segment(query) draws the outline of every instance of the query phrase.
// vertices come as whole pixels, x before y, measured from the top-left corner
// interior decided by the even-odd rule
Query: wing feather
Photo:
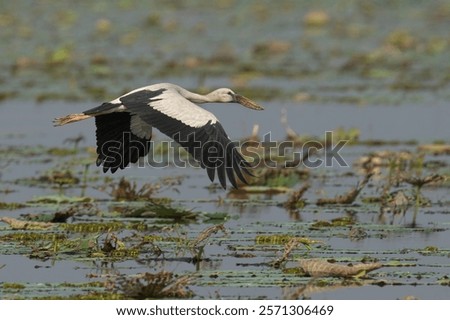
[[[138,137],[130,131],[131,118],[131,114],[124,112],[116,112],[112,113],[104,114],[95,117],[96,126],[97,150],[98,157],[96,161],[97,166],[103,165],[103,173],[109,170],[113,173],[119,169],[123,169],[130,163],[136,163],[139,158],[148,154],[150,146],[150,139]]]

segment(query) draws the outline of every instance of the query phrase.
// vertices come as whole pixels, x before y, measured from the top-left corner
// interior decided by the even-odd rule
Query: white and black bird
[[[71,114],[64,117],[54,119],[54,125],[58,126],[95,117],[97,148],[98,157],[96,162],[97,166],[102,165],[104,173],[110,170],[113,174],[118,168],[123,169],[130,163],[136,163],[139,158],[148,154],[153,127],[175,140],[193,156],[207,172],[209,178],[213,183],[216,172],[221,186],[226,189],[226,175],[232,185],[237,189],[236,175],[242,182],[247,183],[243,173],[251,175],[249,170],[250,165],[237,150],[237,145],[231,141],[216,117],[210,112],[196,105],[211,102],[234,102],[255,110],[264,110],[261,106],[247,98],[237,94],[227,88],[218,89],[206,95],[196,94],[176,85],[168,83],[162,83],[139,88],[101,105],[78,114]]]

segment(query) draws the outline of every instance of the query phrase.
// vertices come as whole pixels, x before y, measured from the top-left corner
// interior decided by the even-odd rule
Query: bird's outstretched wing
[[[149,153],[151,134],[146,137],[139,137],[130,130],[132,116],[126,112],[114,112],[108,114],[100,115],[95,117],[96,131],[97,150],[98,157],[96,161],[97,166],[103,165],[103,172],[107,172],[110,168],[112,174],[119,169],[124,169],[130,163],[136,163],[140,157],[143,157]]]
[[[124,169],[130,163],[136,163],[140,157],[146,156],[150,149],[150,142],[152,135],[152,127],[137,115],[126,111],[120,101],[114,100],[83,112],[83,115],[95,117],[97,150],[98,157],[96,162],[97,166],[103,165],[103,173],[109,170],[113,173],[119,169]],[[148,99],[159,95],[163,91],[157,90],[158,91],[149,92]]]
[[[226,176],[234,187],[238,188],[235,174],[242,182],[247,183],[243,173],[250,175],[250,165],[239,152],[236,143],[231,141],[221,125],[213,114],[189,101],[173,89],[161,90],[158,96],[154,91],[145,89],[122,96],[118,99],[125,109],[132,117],[136,116],[145,123],[156,128],[179,143],[183,147],[200,163],[201,167],[206,169],[210,180],[214,181],[216,172],[221,185],[225,189],[227,184]]]

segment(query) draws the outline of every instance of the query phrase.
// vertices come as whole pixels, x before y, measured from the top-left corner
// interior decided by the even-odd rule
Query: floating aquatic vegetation
[[[197,237],[197,238],[190,242],[189,246],[191,251],[193,255],[194,263],[196,263],[202,260],[203,258],[204,249],[207,243],[206,240],[208,240],[212,235],[218,233],[216,232],[222,231],[226,236],[227,232],[227,231],[223,224],[217,224],[219,225],[214,225],[203,230]]]
[[[47,242],[36,243],[31,245],[31,253],[29,253],[29,258],[34,259],[46,260],[50,258],[57,258],[61,259],[68,255],[72,257],[88,257],[95,256],[95,253],[100,251],[98,248],[98,239],[100,235],[96,234],[85,237],[68,239],[69,238],[63,238],[60,239],[56,237],[51,239],[51,241]]]
[[[292,193],[287,200],[283,205],[283,207],[289,210],[293,210],[304,207],[306,203],[304,199],[302,199],[302,198],[304,194],[310,187],[311,186],[307,183],[306,183],[302,186],[301,186],[299,190],[292,192]]]
[[[361,156],[355,163],[355,165],[363,167],[367,169],[371,169],[375,167],[387,167],[391,169],[403,169],[415,166],[418,160],[418,156],[408,151],[377,151],[366,156]]]
[[[316,204],[320,206],[322,205],[341,204],[349,204],[353,203],[356,198],[361,191],[367,184],[372,176],[372,173],[368,173],[362,180],[358,182],[357,186],[353,188],[348,192],[346,194],[337,196],[333,198],[319,198],[316,203]]]
[[[116,231],[126,229],[126,224],[122,222],[86,222],[88,223],[83,223],[63,224],[61,225],[63,229],[71,232],[82,233],[98,233]]]
[[[52,171],[45,175],[39,177],[37,180],[42,183],[48,183],[60,185],[60,186],[65,185],[71,185],[78,184],[79,182],[79,178],[75,177],[71,171],[70,170],[60,171],[56,170],[58,171]]]
[[[417,42],[413,35],[409,31],[405,30],[395,30],[388,35],[384,42],[385,45],[399,50],[402,51],[410,50],[415,48],[417,44]]]
[[[203,220],[208,221],[225,221],[229,219],[230,219],[230,215],[228,213],[224,212],[210,212],[212,213],[207,212],[205,213],[202,214],[202,215],[205,219]]]
[[[266,244],[275,245],[284,245],[291,241],[291,240],[296,239],[295,242],[300,242],[306,245],[306,244],[310,243],[314,243],[314,241],[310,240],[307,238],[302,238],[291,235],[285,234],[279,234],[275,235],[257,235],[255,238],[255,243],[258,245],[268,245]]]
[[[406,212],[412,203],[412,198],[407,195],[403,190],[397,190],[390,193],[386,193],[381,197],[380,214],[380,219],[387,212],[392,212],[392,220],[395,215],[399,215],[404,216]]]
[[[26,287],[22,284],[18,283],[14,283],[4,282],[3,284],[3,288],[4,290],[13,291],[19,291],[25,288]]]
[[[24,214],[21,216],[28,220],[33,221],[60,223],[66,222],[67,220],[75,215],[83,215],[86,211],[90,211],[93,207],[92,203],[82,203],[81,205],[77,204],[69,207],[63,210],[60,210],[53,213],[42,213],[36,214],[32,213],[28,214]]]
[[[433,246],[427,246],[421,250],[418,250],[418,253],[424,255],[434,255],[439,254],[441,250],[437,247]]]
[[[288,168],[263,168],[255,171],[255,177],[250,178],[250,186],[260,186],[277,188],[280,187],[291,187],[298,183],[302,179],[308,176],[308,172],[303,170]]]
[[[26,205],[21,203],[13,203],[15,202],[8,203],[4,202],[0,202],[0,210],[13,210],[22,208],[26,207]]]
[[[327,221],[323,221],[321,220],[313,223],[309,228],[311,230],[319,230],[323,228],[337,227],[350,226],[355,224],[356,222],[354,218],[345,216],[345,217],[336,218],[331,220],[331,222]]]
[[[414,206],[414,213],[412,225],[415,225],[416,217],[418,213],[418,207],[429,206],[432,202],[421,194],[421,188],[426,185],[437,186],[447,180],[447,176],[434,173],[423,176],[424,171],[430,166],[426,164],[424,153],[416,153],[401,151],[397,152],[393,151],[379,151],[368,156],[362,157],[358,160],[357,165],[362,167],[364,172],[373,174],[377,180],[384,183],[377,189],[381,189],[381,193],[379,196],[365,197],[364,203],[380,203],[380,221],[384,221],[384,216],[386,212],[393,212],[391,224],[395,215],[404,215],[409,207]],[[411,192],[400,189],[405,183],[413,186]]]
[[[395,215],[399,215],[404,216],[409,207],[414,206],[414,213],[412,221],[412,225],[415,225],[419,207],[427,206],[431,204],[431,201],[423,196],[421,192],[421,188],[426,185],[438,185],[447,180],[445,176],[434,174],[423,177],[417,176],[413,176],[410,174],[401,171],[394,176],[391,176],[383,188],[383,193],[380,197],[381,202],[380,211],[380,217],[382,218],[386,212],[391,212],[393,215],[392,220]],[[408,194],[403,190],[399,189],[392,192],[389,192],[393,182],[398,185],[405,182],[413,186],[412,191]]]
[[[404,175],[402,176],[402,180],[407,183],[420,189],[425,185],[436,185],[441,183],[448,179],[448,178],[438,174],[433,174],[423,177],[415,177]]]
[[[289,41],[277,40],[271,40],[273,41],[268,41],[261,43],[259,43],[255,44],[252,50],[253,54],[256,58],[264,58],[268,56],[278,55],[285,54],[290,51],[292,47],[292,43],[288,42]]]
[[[5,234],[0,236],[0,240],[6,242],[20,242],[25,244],[38,242],[39,241],[48,241],[63,240],[68,239],[66,235],[60,233],[50,232],[16,232],[12,233]]]
[[[313,10],[315,11],[310,11],[305,14],[303,18],[303,22],[305,26],[310,27],[318,28],[327,25],[330,19],[329,15],[327,12],[320,10]]]
[[[302,268],[307,275],[314,277],[342,277],[346,278],[350,277],[354,277],[358,278],[363,277],[369,272],[381,268],[383,265],[380,263],[365,263],[353,265],[341,265],[333,263],[330,263],[325,260],[321,259],[301,259],[299,262],[300,267]]]
[[[120,201],[124,200],[131,201],[141,200],[145,199],[149,199],[160,189],[160,185],[145,184],[138,190],[136,182],[131,183],[122,176],[118,184],[111,184],[111,189],[110,194],[115,200]]]
[[[101,18],[97,20],[95,24],[95,30],[98,35],[102,35],[102,36],[111,32],[113,26],[112,22],[108,19],[104,18]]]
[[[429,144],[419,145],[418,147],[418,151],[421,152],[434,155],[449,155],[450,153],[450,145],[442,143],[435,143],[433,144]]]
[[[283,255],[279,258],[272,262],[272,266],[276,268],[280,268],[281,265],[286,262],[293,249],[295,249],[298,245],[303,244],[309,251],[311,248],[311,244],[318,243],[319,241],[308,239],[310,238],[292,237],[284,246],[284,250]]]
[[[64,204],[71,203],[88,202],[92,202],[93,200],[92,198],[88,197],[70,197],[62,195],[50,195],[46,196],[43,196],[35,197],[31,200],[26,203],[35,204]]]
[[[173,207],[168,204],[148,202],[144,206],[136,208],[132,208],[126,209],[121,212],[124,217],[154,218],[166,220],[171,220],[172,224],[174,221],[181,222],[186,222],[198,219],[199,213],[194,211],[185,209],[181,207]]]
[[[291,189],[287,187],[283,187],[281,186],[277,187],[265,186],[242,186],[244,187],[240,187],[239,191],[232,190],[231,194],[235,194],[240,192],[241,191],[247,193],[252,193],[259,194],[257,193],[268,194],[288,193]]]
[[[163,250],[156,243],[165,243],[163,244],[173,243],[180,247],[186,248],[190,246],[190,241],[187,237],[180,235],[157,235],[153,234],[151,235],[144,235],[139,238],[140,241],[139,246],[143,246],[147,244],[151,244],[152,246],[151,251],[157,256],[164,254]]]
[[[63,157],[66,156],[73,155],[77,154],[77,150],[70,148],[66,148],[55,147],[47,149],[47,153],[49,155],[55,156],[59,156]]]
[[[222,231],[226,236],[227,232],[227,231],[223,224],[217,224],[219,225],[214,225],[203,230],[191,244],[191,247],[195,248],[196,247],[205,246],[200,244],[204,243],[212,234],[216,234],[218,231]]]
[[[361,133],[359,128],[350,128],[346,129],[342,127],[338,127],[337,129],[332,130],[333,138],[334,141],[346,141],[351,144],[355,144],[359,142],[360,135]],[[326,141],[326,138],[324,138],[324,141]]]
[[[54,227],[55,225],[51,223],[45,222],[24,221],[9,217],[0,217],[0,221],[8,224],[12,229],[19,230],[45,230]]]
[[[366,238],[368,237],[368,233],[361,227],[356,227],[352,226],[348,234],[349,239],[353,241],[361,240]]]
[[[141,251],[137,247],[131,248],[127,248],[125,243],[117,237],[114,233],[108,232],[101,246],[99,251],[98,251],[93,254],[97,257],[101,256],[100,251],[106,255],[106,256],[116,258],[124,258],[137,257]]]
[[[117,294],[110,292],[106,292],[105,283],[101,282],[78,282],[74,283],[70,282],[56,283],[40,283],[30,283],[20,284],[25,287],[15,289],[13,288],[21,283],[11,283],[4,288],[0,287],[0,291],[3,293],[2,298],[7,299],[31,299],[54,300],[112,300],[123,299],[123,297]]]

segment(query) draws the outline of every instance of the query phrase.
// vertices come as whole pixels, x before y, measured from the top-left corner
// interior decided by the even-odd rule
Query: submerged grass
[[[20,209],[26,207],[26,204],[21,203],[17,203],[11,202],[13,203],[0,202],[0,210],[13,210]]]

